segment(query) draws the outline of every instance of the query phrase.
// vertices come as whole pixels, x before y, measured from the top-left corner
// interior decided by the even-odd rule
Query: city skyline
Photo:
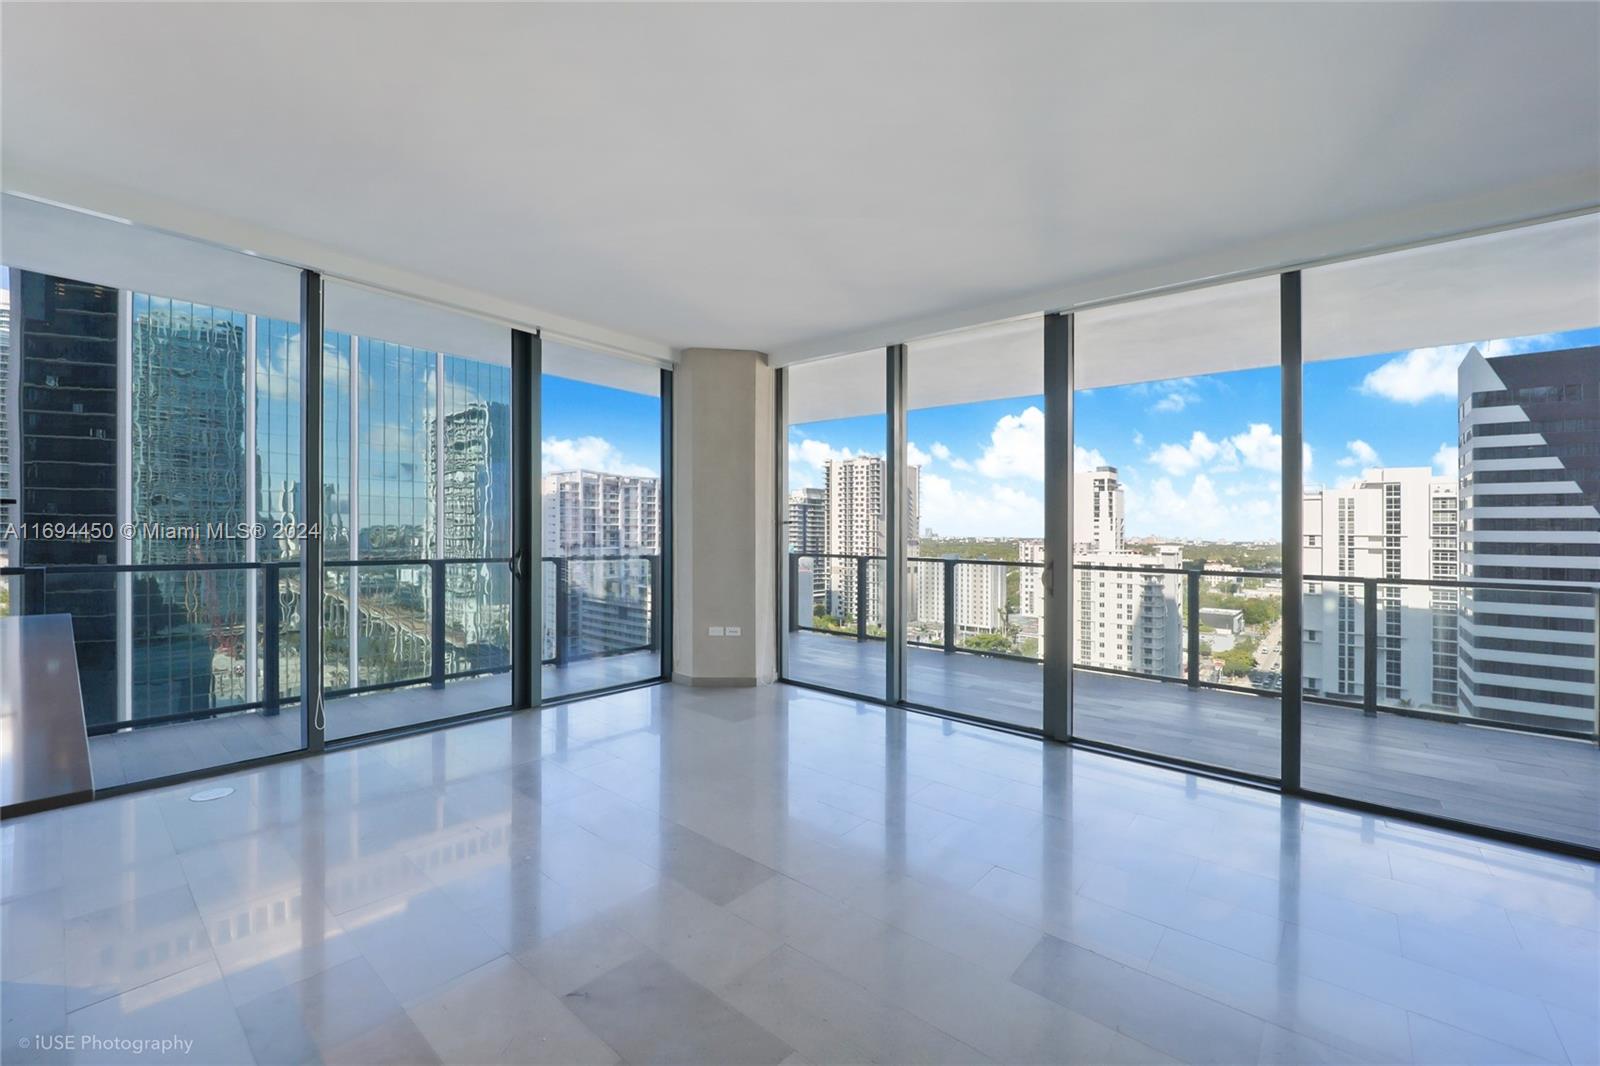
[[[1127,537],[1180,541],[1278,542],[1281,525],[1279,370],[1273,367],[1080,391],[1076,395],[1075,470],[1082,472],[1106,464],[1117,468],[1127,497]],[[1439,473],[1454,469],[1457,445],[1456,367],[1475,345],[1488,358],[1600,344],[1600,328],[1407,350],[1308,363],[1304,371],[1305,488],[1347,488],[1376,467],[1427,466]],[[1035,396],[908,411],[908,455],[921,468],[923,535],[1011,539],[1043,535],[1043,397]],[[884,421],[882,414],[791,425],[788,442],[789,489],[819,486],[827,458],[883,453]]]

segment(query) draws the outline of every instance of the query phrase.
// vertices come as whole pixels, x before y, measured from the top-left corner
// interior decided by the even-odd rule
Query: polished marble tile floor
[[[1,971],[5,1062],[675,1062],[679,1063],[986,1062],[1592,1062],[1600,1057],[1600,872],[1595,865],[799,689],[696,690],[667,684],[2,823]],[[189,794],[212,784],[234,788],[227,798],[199,804]],[[170,1050],[133,1041],[192,1041]]]

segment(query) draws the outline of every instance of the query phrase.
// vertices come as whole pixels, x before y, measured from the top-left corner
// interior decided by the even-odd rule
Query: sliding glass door
[[[1279,278],[1269,277],[1075,314],[1074,455],[1073,475],[1071,608],[1074,643],[1074,736],[1268,779],[1279,774],[1283,626]]]
[[[1042,635],[1045,554],[1043,484],[1045,464],[1042,318],[1033,317],[908,344],[906,363],[907,450],[904,476],[914,505],[906,529],[905,593],[907,637],[904,698],[907,702],[1036,731],[1043,725]]]
[[[9,567],[4,625],[23,626],[40,614],[69,616],[95,788],[120,787],[298,750],[307,741],[297,700],[302,629],[298,620],[299,559],[304,535],[293,519],[301,488],[297,270],[10,196],[4,198],[7,267],[0,268],[7,328],[0,368],[0,564]]]
[[[1600,614],[1600,229],[1591,216],[1306,270],[1305,441],[1320,459],[1304,490],[1304,786],[1307,790],[1600,848],[1600,758],[1597,754],[1596,621]]]
[[[323,668],[327,739],[334,741],[506,707],[511,704],[511,498],[510,329],[331,280],[324,289],[323,387]]]
[[[664,372],[653,366],[545,339],[542,346],[540,470],[542,602],[541,685],[546,700],[656,680],[671,665],[662,658],[667,628],[665,549],[666,490],[663,475],[667,451],[663,436]]]
[[[885,352],[879,349],[798,366],[786,371],[784,398],[787,411],[782,447],[786,449],[786,497],[782,504],[787,549],[784,587],[787,593],[781,634],[785,678],[882,701],[886,690],[885,618],[888,486]],[[906,506],[914,515],[914,495],[907,495]]]

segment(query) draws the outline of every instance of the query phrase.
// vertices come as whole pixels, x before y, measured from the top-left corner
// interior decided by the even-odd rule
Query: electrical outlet
[[[742,632],[741,627],[733,626],[729,626],[725,628],[725,636],[734,637],[741,636]]]
[[[723,636],[725,631],[724,626],[708,626],[708,635],[714,637]]]

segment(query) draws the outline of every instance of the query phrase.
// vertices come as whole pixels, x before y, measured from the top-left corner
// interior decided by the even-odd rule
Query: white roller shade
[[[501,365],[510,365],[511,328],[438,307],[330,278],[324,282],[324,321],[327,329]]]
[[[1081,390],[1279,365],[1280,360],[1279,279],[1272,276],[1145,299],[1082,312],[1075,316],[1074,341],[1077,386]]]
[[[1600,326],[1600,215],[1589,215],[1309,269],[1302,274],[1304,356],[1307,362],[1419,348],[1535,335]]]
[[[885,349],[872,349],[865,352],[819,360],[790,367],[786,393],[788,420],[791,425],[885,413],[887,384]]]
[[[1033,316],[942,335],[908,344],[907,357],[907,408],[914,409],[1041,395],[1043,391],[1043,316]]]
[[[590,350],[565,342],[546,337],[542,341],[542,373],[655,397],[660,394],[660,365]]]
[[[72,279],[293,321],[299,318],[299,271],[252,256],[11,195],[0,196],[0,264]]]

